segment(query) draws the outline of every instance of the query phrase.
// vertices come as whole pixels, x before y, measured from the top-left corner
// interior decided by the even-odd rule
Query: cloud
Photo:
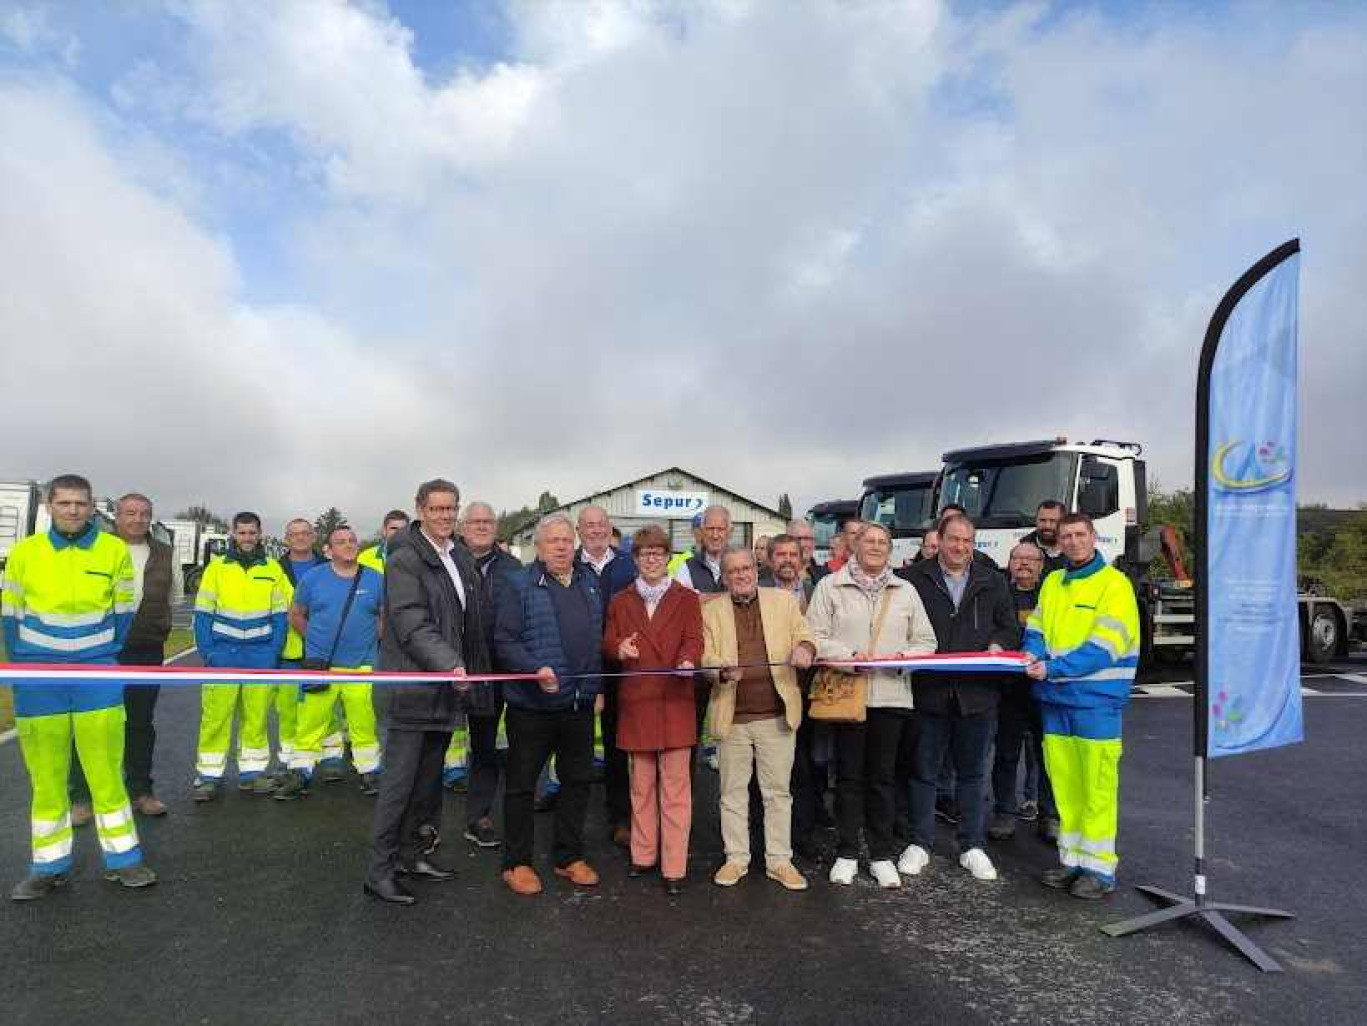
[[[175,49],[143,55],[116,78],[117,114],[49,83],[7,95],[5,138],[37,137],[45,155],[14,183],[14,159],[0,155],[5,213],[0,270],[22,261],[31,287],[60,311],[5,308],[0,338],[91,339],[153,363],[137,375],[111,355],[104,372],[164,425],[167,492],[289,512],[338,505],[376,515],[438,470],[500,505],[522,505],[546,487],[565,499],[675,463],[765,502],[786,491],[799,503],[852,495],[867,474],[934,467],[946,448],[1047,435],[1135,438],[1149,449],[1151,474],[1172,486],[1189,479],[1195,353],[1219,294],[1259,255],[1295,233],[1304,237],[1302,496],[1341,503],[1367,498],[1367,456],[1355,440],[1367,351],[1355,301],[1367,267],[1367,137],[1356,114],[1367,94],[1367,23],[1358,13],[1316,8],[1200,16],[1165,7],[1134,21],[1036,5],[966,16],[945,5],[527,3],[510,7],[510,49],[435,79],[415,62],[414,33],[379,6],[302,0],[293,4],[174,6]],[[253,182],[273,181],[288,215],[269,225],[200,212],[232,207],[223,155],[253,152]],[[122,132],[155,131],[171,154],[171,188],[110,161]],[[119,446],[63,429],[17,453],[35,463],[65,458],[103,467]],[[244,240],[265,232],[283,257],[271,304],[253,298],[260,276]],[[214,459],[235,440],[251,459]]]
[[[0,262],[7,284],[0,320],[4,348],[6,415],[14,431],[5,471],[42,478],[67,469],[90,474],[102,494],[137,488],[165,500],[164,511],[203,499],[218,509],[258,508],[276,518],[333,504],[370,514],[378,503],[410,494],[412,470],[391,463],[408,442],[415,460],[441,460],[443,448],[432,427],[443,414],[420,387],[421,369],[404,361],[375,362],[345,330],[310,310],[254,307],[240,301],[238,271],[228,245],[207,235],[173,205],[124,175],[79,99],[63,88],[9,84],[0,87],[0,135],[24,141],[0,154]]]

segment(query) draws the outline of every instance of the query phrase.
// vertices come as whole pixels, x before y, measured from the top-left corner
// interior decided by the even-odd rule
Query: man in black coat
[[[471,711],[467,719],[466,826],[464,837],[481,848],[497,847],[500,842],[494,829],[491,814],[500,774],[498,743],[499,722],[504,708],[501,686],[492,682],[486,689],[490,698],[486,708]],[[498,591],[506,574],[521,569],[522,563],[497,545],[497,516],[491,504],[477,500],[468,505],[460,522],[459,538],[472,557],[480,578],[480,594],[486,645],[492,659],[495,615]]]
[[[375,814],[371,861],[363,887],[366,893],[389,903],[412,905],[416,899],[397,879],[398,875],[437,881],[452,879],[455,874],[433,863],[427,855],[441,819],[443,758],[454,728],[460,723],[466,708],[487,690],[487,685],[461,685],[461,677],[487,672],[490,665],[481,599],[480,574],[468,550],[454,543],[460,492],[453,482],[437,479],[420,484],[416,499],[418,519],[389,539],[386,556],[385,603],[379,659],[380,671],[449,673],[453,681],[377,687],[377,700],[387,724],[382,775]]]
[[[986,820],[984,785],[986,755],[993,738],[1002,684],[1000,674],[917,672],[912,683],[919,731],[911,781],[911,842],[899,862],[899,870],[913,876],[927,865],[933,839],[936,783],[945,754],[948,750],[956,772],[961,816],[959,827],[960,864],[979,880],[995,880],[996,872],[985,852]],[[974,558],[975,527],[965,515],[955,513],[940,522],[940,548],[935,559],[922,561],[911,568],[911,577],[934,628],[940,652],[998,651],[1012,646],[1017,636],[1016,615],[1002,574]]]

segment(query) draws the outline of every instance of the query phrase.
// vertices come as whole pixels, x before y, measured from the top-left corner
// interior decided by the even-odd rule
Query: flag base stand
[[[1169,906],[1126,921],[1101,927],[1101,931],[1110,937],[1121,937],[1169,922],[1192,918],[1200,920],[1227,943],[1264,972],[1281,972],[1283,968],[1226,918],[1225,913],[1284,919],[1295,918],[1294,913],[1274,909],[1217,902],[1207,902],[1202,899],[1182,896],[1156,886],[1145,885],[1135,888],[1150,899]]]
[[[1208,901],[1206,895],[1206,878],[1204,874],[1205,842],[1205,807],[1206,758],[1198,754],[1195,760],[1195,897],[1191,898],[1151,885],[1140,885],[1136,889],[1150,899],[1167,907],[1121,922],[1101,927],[1101,932],[1111,937],[1121,937],[1166,923],[1189,919],[1198,919],[1263,972],[1282,972],[1282,967],[1228,920],[1224,913],[1229,913],[1280,919],[1296,918],[1293,913],[1275,909]]]

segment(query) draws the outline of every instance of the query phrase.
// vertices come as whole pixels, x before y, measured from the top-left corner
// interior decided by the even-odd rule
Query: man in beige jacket
[[[795,670],[810,668],[816,653],[815,643],[793,594],[778,589],[758,587],[757,565],[750,549],[736,549],[724,553],[721,564],[726,596],[703,605],[704,666],[719,667],[711,701],[712,730],[719,739],[719,755],[721,823],[726,859],[713,878],[719,886],[732,886],[749,872],[749,788],[752,772],[757,772],[764,809],[766,875],[790,890],[805,890],[808,883],[792,864],[790,779],[794,758],[796,732],[802,716],[802,701]]]

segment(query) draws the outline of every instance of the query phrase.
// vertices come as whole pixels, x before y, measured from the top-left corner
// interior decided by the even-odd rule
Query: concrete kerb
[[[197,651],[197,646],[192,646],[187,649],[165,660],[163,665],[172,665],[176,663]],[[17,737],[17,728],[12,728],[0,733],[0,745],[3,745]]]

